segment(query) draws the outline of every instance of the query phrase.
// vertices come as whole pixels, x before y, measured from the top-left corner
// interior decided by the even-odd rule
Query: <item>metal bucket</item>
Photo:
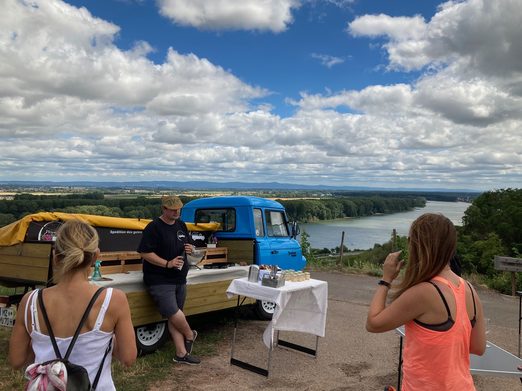
[[[249,268],[248,277],[248,281],[253,282],[258,282],[259,272],[259,267],[256,265],[251,265]]]

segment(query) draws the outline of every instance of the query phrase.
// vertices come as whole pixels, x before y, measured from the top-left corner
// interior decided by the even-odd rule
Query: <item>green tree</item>
[[[504,189],[484,193],[477,197],[466,211],[463,220],[463,226],[458,229],[458,244],[457,251],[461,258],[463,271],[469,273],[478,273],[484,275],[491,286],[502,291],[508,291],[507,280],[502,272],[494,270],[494,256],[498,255],[518,257],[522,249],[522,189]]]
[[[522,253],[522,189],[506,189],[488,192],[482,194],[474,200],[472,205],[467,209],[463,218],[463,234],[471,236],[474,241],[485,240],[491,233],[495,233],[502,242],[504,253],[499,255],[513,256],[517,251]]]
[[[308,265],[309,264],[315,262],[316,260],[312,250],[311,245],[309,241],[309,234],[304,230],[303,229],[300,235],[300,243],[303,255],[304,255],[307,260]]]
[[[77,206],[64,208],[63,212],[68,213],[88,214],[95,215],[114,217],[122,217],[122,211],[118,208],[111,208],[104,205],[80,205],[82,206]]]
[[[16,221],[15,215],[11,214],[0,213],[0,227],[2,227],[12,223],[12,222]]]

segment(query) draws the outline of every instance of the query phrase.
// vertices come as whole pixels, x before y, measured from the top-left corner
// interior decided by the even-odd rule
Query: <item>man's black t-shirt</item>
[[[192,241],[185,223],[178,219],[174,224],[170,225],[166,223],[160,218],[156,218],[146,226],[143,232],[142,238],[137,251],[141,253],[147,253],[154,252],[160,257],[166,260],[170,260],[183,254],[185,243],[192,243]],[[143,275],[145,285],[178,284],[185,284],[189,266],[188,262],[185,261],[182,270],[175,268],[168,269],[164,267],[157,266],[144,260],[143,263]]]

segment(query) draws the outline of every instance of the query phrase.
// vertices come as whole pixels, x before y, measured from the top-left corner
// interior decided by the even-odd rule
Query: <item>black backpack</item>
[[[26,370],[25,377],[29,380],[26,390],[39,389],[43,388],[46,384],[51,383],[51,378],[58,379],[57,375],[62,369],[66,375],[67,381],[65,390],[70,391],[90,391],[95,389],[99,380],[105,359],[111,348],[112,340],[110,340],[92,385],[91,385],[87,370],[82,366],[72,363],[68,360],[75,343],[95,301],[105,288],[101,287],[95,293],[91,299],[85,311],[65,354],[63,358],[58,348],[48,317],[43,301],[43,289],[38,293],[38,302],[41,308],[43,317],[57,358],[40,364],[36,363],[29,366]],[[61,378],[65,378],[64,373]]]

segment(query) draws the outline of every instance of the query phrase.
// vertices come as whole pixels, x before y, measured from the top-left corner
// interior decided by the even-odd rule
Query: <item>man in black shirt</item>
[[[186,277],[190,266],[185,260],[185,254],[190,254],[193,248],[192,241],[185,223],[179,219],[181,209],[183,205],[178,196],[163,196],[162,201],[162,215],[151,222],[145,227],[141,241],[137,250],[143,259],[143,279],[149,293],[155,302],[161,315],[168,319],[168,328],[176,348],[176,355],[173,361],[192,365],[201,363],[198,358],[191,355],[193,344],[197,336],[197,332],[191,329],[182,310],[186,296]]]

